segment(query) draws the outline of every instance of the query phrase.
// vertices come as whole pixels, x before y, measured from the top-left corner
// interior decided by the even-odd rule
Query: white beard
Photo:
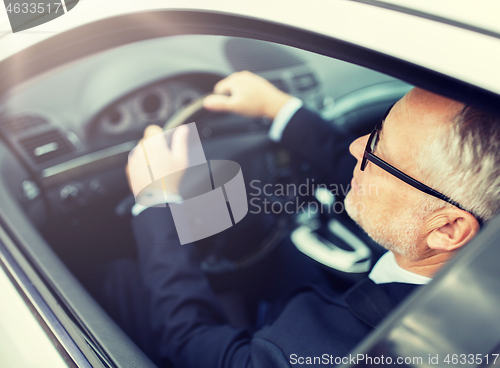
[[[404,257],[410,259],[414,259],[418,257],[417,252],[418,239],[422,225],[423,213],[419,206],[402,208],[394,218],[387,218],[384,213],[372,210],[363,206],[357,206],[352,199],[352,189],[347,195],[344,201],[345,208],[347,213],[376,243],[389,250],[399,254]],[[359,209],[364,207],[364,212]]]

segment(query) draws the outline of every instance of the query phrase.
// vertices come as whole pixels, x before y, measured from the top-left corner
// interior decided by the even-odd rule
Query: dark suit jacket
[[[205,277],[198,267],[195,257],[195,250],[192,244],[180,245],[169,208],[149,208],[133,219],[133,225],[139,252],[139,263],[143,281],[152,294],[151,311],[153,325],[161,337],[161,356],[173,362],[176,367],[204,368],[241,367],[288,367],[309,356],[327,366],[334,366],[327,357],[343,357],[385,317],[390,310],[401,301],[414,289],[415,285],[393,283],[377,285],[367,278],[353,287],[344,295],[338,295],[327,288],[313,285],[305,287],[296,294],[273,324],[251,335],[248,331],[230,326],[226,320],[217,299]],[[353,138],[336,129],[305,109],[300,109],[285,129],[281,143],[296,155],[308,161],[325,181],[335,182],[336,174],[347,170],[351,172],[354,165],[353,159],[348,157],[346,150]]]

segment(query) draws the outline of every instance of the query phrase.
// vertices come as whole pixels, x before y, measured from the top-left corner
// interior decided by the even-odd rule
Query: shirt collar
[[[431,279],[431,278],[416,274],[400,267],[396,261],[393,252],[388,251],[380,258],[373,268],[368,277],[376,284],[390,283],[394,282],[423,285],[428,283]]]

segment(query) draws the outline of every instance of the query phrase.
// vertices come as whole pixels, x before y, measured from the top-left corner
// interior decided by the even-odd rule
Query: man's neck
[[[450,257],[449,254],[438,253],[436,254],[432,254],[424,258],[414,259],[408,258],[394,252],[395,257],[396,261],[400,267],[410,272],[427,277],[433,277],[448,261]]]

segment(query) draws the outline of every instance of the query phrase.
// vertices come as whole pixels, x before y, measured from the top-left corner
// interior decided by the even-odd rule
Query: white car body
[[[430,69],[500,94],[500,40],[484,33],[500,33],[498,18],[500,14],[500,4],[494,0],[476,3],[465,1],[427,1],[423,2],[399,1],[380,2],[381,5],[388,4],[407,7],[411,9],[426,12],[469,27],[483,30],[483,33],[388,9],[359,2],[338,0],[312,0],[305,3],[301,1],[202,1],[163,1],[159,0],[137,1],[113,1],[83,0],[70,12],[47,23],[20,33],[10,33],[7,19],[0,18],[0,32],[5,32],[0,39],[0,61],[28,47],[53,36],[88,23],[120,15],[153,10],[187,10],[222,13],[254,18],[293,26],[365,47]],[[0,15],[6,18],[6,12]]]
[[[460,0],[421,1],[395,0],[364,2],[337,0],[282,1],[256,0],[251,1],[219,0],[125,0],[81,0],[75,8],[63,16],[34,28],[12,34],[5,9],[0,6],[0,64],[28,48],[62,33],[86,24],[122,15],[157,10],[183,10],[219,13],[262,20],[274,23],[288,25],[366,48],[442,74],[500,96],[500,2],[494,0],[475,2]],[[0,292],[2,298],[15,292],[0,269]],[[41,335],[43,331],[33,327],[34,320],[28,318],[25,322],[13,321],[16,325],[25,324],[17,333],[29,330]],[[33,363],[41,352],[36,349],[25,354],[33,354],[25,360]],[[64,365],[57,356],[53,358],[54,351],[49,349],[45,352],[60,365]],[[22,301],[18,298],[11,297],[10,310]],[[12,323],[1,332],[13,336]],[[414,16],[412,12],[427,16]],[[20,313],[29,312],[21,308]],[[19,65],[20,72],[24,66]]]

